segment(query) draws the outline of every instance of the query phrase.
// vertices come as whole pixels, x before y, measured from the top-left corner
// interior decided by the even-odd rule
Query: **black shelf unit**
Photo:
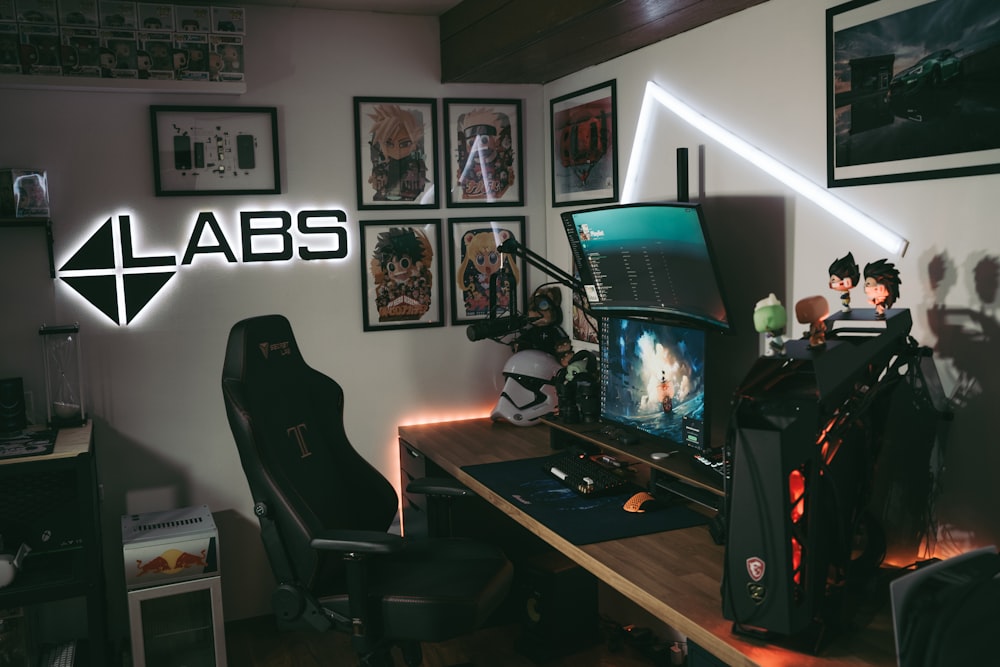
[[[0,228],[7,227],[40,227],[44,229],[46,237],[49,265],[50,278],[56,278],[55,272],[53,248],[54,241],[52,229],[52,222],[50,218],[40,217],[24,217],[18,218],[0,217]]]
[[[77,638],[77,665],[108,666],[110,657],[107,636],[107,615],[101,539],[99,487],[90,422],[82,427],[60,429],[53,454],[0,460],[0,530],[16,527],[29,533],[23,537],[34,549],[24,560],[16,578],[10,585],[0,590],[0,609],[25,608],[66,600],[83,598],[86,605],[87,635]],[[55,549],[39,542],[39,534],[53,521],[52,540],[66,539],[67,545]],[[45,642],[43,637],[30,636],[31,641]]]

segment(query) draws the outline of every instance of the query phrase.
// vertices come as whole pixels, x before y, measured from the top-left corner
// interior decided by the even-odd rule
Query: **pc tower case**
[[[732,474],[727,499],[727,534],[722,592],[724,617],[734,622],[734,631],[769,636],[829,637],[848,613],[846,593],[851,577],[860,577],[859,566],[867,564],[868,553],[858,560],[858,534],[878,535],[878,527],[872,525],[867,503],[888,401],[903,375],[887,369],[913,356],[907,337],[911,321],[907,310],[894,310],[883,324],[859,334],[830,335],[824,349],[810,349],[806,340],[789,341],[785,357],[763,357],[754,364],[735,396],[731,425]],[[860,320],[867,314],[854,312],[851,316]]]

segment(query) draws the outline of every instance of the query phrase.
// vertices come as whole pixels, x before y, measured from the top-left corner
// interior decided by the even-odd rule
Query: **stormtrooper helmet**
[[[530,426],[536,424],[539,418],[555,411],[558,403],[554,377],[561,366],[550,354],[537,350],[525,350],[513,354],[507,361],[502,372],[506,380],[499,399],[491,414],[491,420],[503,420],[519,426]]]

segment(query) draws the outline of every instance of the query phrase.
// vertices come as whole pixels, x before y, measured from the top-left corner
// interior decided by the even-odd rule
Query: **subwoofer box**
[[[531,557],[516,564],[514,593],[521,602],[521,617],[522,631],[517,643],[518,651],[536,662],[542,662],[577,651],[592,644],[599,639],[599,618],[597,581],[591,574],[560,553],[552,551]]]

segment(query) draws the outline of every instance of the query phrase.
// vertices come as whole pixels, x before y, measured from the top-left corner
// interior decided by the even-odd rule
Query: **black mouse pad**
[[[545,471],[543,464],[550,456],[467,466],[461,468],[471,476],[571,543],[581,545],[701,525],[708,523],[706,517],[683,505],[674,505],[644,513],[625,512],[623,506],[627,499],[643,489],[636,485],[630,485],[624,492],[598,497],[585,497],[571,490]]]

